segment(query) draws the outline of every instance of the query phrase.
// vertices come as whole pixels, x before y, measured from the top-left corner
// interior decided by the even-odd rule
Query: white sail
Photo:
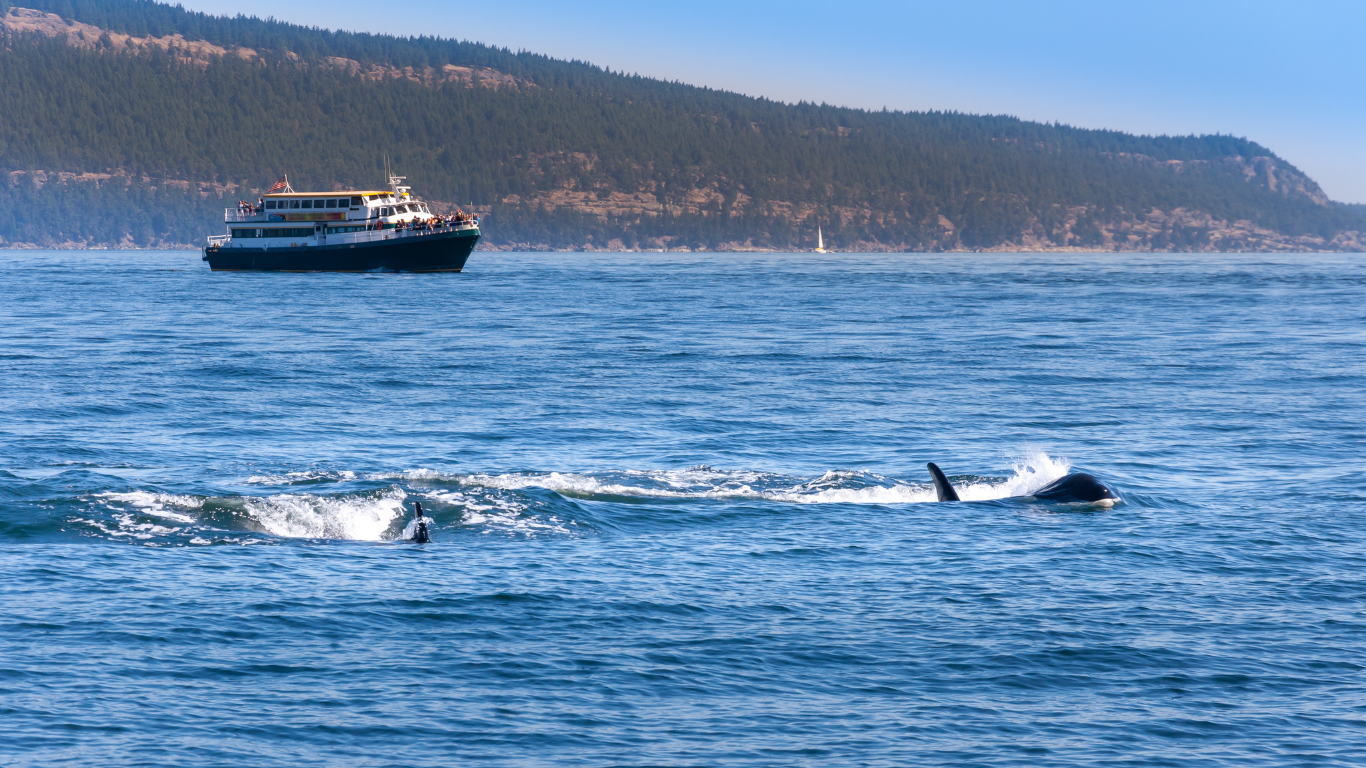
[[[820,227],[818,224],[818,246],[816,250],[817,253],[824,253],[825,251],[822,232]]]

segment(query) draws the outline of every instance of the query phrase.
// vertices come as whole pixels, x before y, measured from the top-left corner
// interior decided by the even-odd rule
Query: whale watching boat
[[[448,216],[437,215],[403,183],[407,177],[389,176],[390,189],[300,193],[294,191],[284,177],[254,204],[244,202],[225,210],[226,235],[210,236],[203,257],[213,271],[372,272],[460,272],[480,237],[479,217],[458,212]]]

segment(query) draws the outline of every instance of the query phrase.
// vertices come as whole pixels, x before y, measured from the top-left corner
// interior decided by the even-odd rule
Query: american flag
[[[289,188],[289,184],[286,176],[280,178],[265,194],[269,194],[284,190]]]

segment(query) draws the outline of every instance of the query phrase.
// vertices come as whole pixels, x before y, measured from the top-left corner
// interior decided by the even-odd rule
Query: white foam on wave
[[[182,523],[194,523],[195,518],[167,507],[176,507],[183,509],[197,509],[202,507],[203,500],[195,497],[171,494],[156,493],[145,491],[135,491],[126,493],[106,492],[95,494],[99,498],[104,499],[107,506],[117,511],[121,510],[120,504],[134,507],[138,512]]]
[[[243,497],[242,502],[249,516],[266,531],[277,536],[292,538],[316,538],[379,541],[397,518],[404,513],[405,491],[393,487],[377,497],[349,496],[332,498],[308,494],[281,494],[264,497]]]
[[[395,519],[404,513],[403,502],[408,494],[393,487],[376,497],[348,496],[331,498],[309,494],[283,494],[261,497],[239,497],[246,515],[266,532],[286,538],[323,538],[374,541],[381,540]],[[197,518],[178,510],[200,510],[207,499],[188,496],[139,491],[125,493],[105,492],[97,495],[111,511],[116,528],[97,521],[86,521],[112,536],[146,539],[187,532],[187,528],[169,526],[146,521],[145,516],[154,516],[173,523],[196,524]],[[208,543],[197,537],[189,543]]]
[[[654,487],[601,480],[590,475],[554,472],[546,474],[513,473],[498,475],[478,474],[450,478],[471,487],[517,490],[528,488],[540,488],[571,496],[602,496],[680,498],[764,498],[763,494],[751,487],[765,476],[760,473],[748,472],[732,472],[690,469],[663,471],[632,471],[623,474],[653,481],[669,487]]]
[[[751,471],[730,471],[699,467],[683,470],[635,471],[620,473],[628,478],[640,477],[645,483],[637,484],[619,479],[605,480],[586,474],[553,472],[546,474],[513,473],[496,475],[480,474],[446,477],[468,486],[511,490],[541,488],[570,496],[613,496],[643,498],[698,499],[754,499],[806,504],[896,504],[934,502],[937,497],[931,483],[909,483],[863,472],[830,471],[816,479],[791,485],[791,478]],[[954,486],[962,500],[977,501],[1028,495],[1069,472],[1070,464],[1066,459],[1051,457],[1039,450],[1012,462],[1013,475],[1001,481],[983,480]]]
[[[284,485],[313,482],[323,480],[339,482],[354,480],[357,476],[355,472],[344,470],[340,471],[312,471],[290,472],[284,474],[268,475],[256,475],[247,478],[246,483],[256,485]]]
[[[137,520],[131,512],[117,512],[113,515],[116,527],[112,528],[101,521],[95,520],[77,519],[77,521],[87,524],[99,529],[104,533],[112,537],[122,537],[146,540],[177,533],[180,529]]]
[[[838,487],[837,483],[850,481],[857,473],[842,471],[831,471],[816,480],[800,484],[786,491],[774,491],[763,494],[764,498],[792,503],[813,504],[899,504],[935,501],[936,497],[932,486],[909,484],[899,481],[890,486],[874,485],[856,488]],[[869,475],[878,480],[886,480],[874,475]]]
[[[1071,467],[1070,461],[1060,457],[1052,457],[1041,451],[1034,451],[1012,462],[1013,476],[999,482],[977,482],[955,487],[961,499],[967,501],[988,500],[1030,495],[1052,482],[1066,475]]]
[[[496,496],[476,495],[454,491],[435,491],[424,494],[424,497],[447,505],[461,508],[461,525],[482,526],[485,533],[501,532],[532,537],[543,534],[568,535],[572,533],[573,521],[565,521],[554,515],[542,518],[528,513],[526,505]],[[410,522],[404,534],[404,538],[411,538],[416,526]]]
[[[462,477],[460,481],[473,486],[509,489],[542,488],[571,496],[617,496],[631,498],[765,500],[807,504],[836,503],[887,504],[934,501],[934,488],[902,483],[890,486],[869,486],[857,488],[826,487],[828,481],[856,474],[832,471],[815,480],[781,488],[754,488],[778,477],[749,471],[729,472],[711,470],[705,479],[695,470],[676,471],[640,471],[627,474],[642,475],[666,487],[635,485],[601,480],[593,476],[571,473],[484,475]]]

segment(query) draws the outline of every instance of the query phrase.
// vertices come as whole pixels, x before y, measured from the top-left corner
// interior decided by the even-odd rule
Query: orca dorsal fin
[[[937,500],[941,502],[948,501],[960,501],[955,489],[954,489],[938,466],[931,462],[927,466],[932,476],[937,495]]]

